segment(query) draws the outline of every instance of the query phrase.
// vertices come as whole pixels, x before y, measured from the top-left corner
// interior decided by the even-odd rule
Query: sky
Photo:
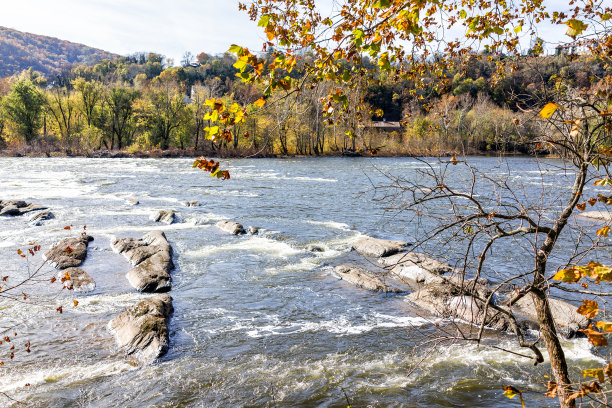
[[[203,51],[212,54],[224,53],[233,42],[259,52],[265,39],[263,31],[250,20],[245,12],[238,10],[238,0],[0,0],[0,25],[22,31],[55,37],[123,55],[139,52],[157,52],[173,59],[175,64],[179,64],[185,52],[189,51],[195,55]],[[546,41],[570,41],[564,34],[566,27],[544,26],[539,33]],[[567,0],[545,0],[550,5],[566,9]],[[530,38],[527,34],[521,43],[528,46]],[[555,44],[551,43],[547,46],[549,53],[554,48]],[[331,3],[330,0],[321,0],[321,3]]]

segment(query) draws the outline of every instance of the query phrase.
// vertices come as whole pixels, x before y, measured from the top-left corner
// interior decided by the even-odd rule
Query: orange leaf
[[[601,333],[598,331],[592,329],[592,324],[589,328],[578,330],[586,334],[588,338],[588,339],[593,345],[598,346],[607,346],[608,344],[606,337]]]
[[[576,204],[576,206],[579,210],[584,211],[586,208],[586,203],[578,203],[580,204]]]
[[[73,300],[74,306],[75,307],[77,307],[79,303],[77,300]]]
[[[610,226],[605,226],[597,231],[596,234],[598,236],[608,237],[608,234],[610,230]]]
[[[258,107],[262,107],[264,106],[266,102],[264,98],[262,97],[253,103],[255,104],[254,105]]]
[[[598,303],[594,301],[583,300],[583,305],[580,306],[577,310],[578,313],[584,316],[589,319],[593,319],[598,313],[599,312],[598,307]]]

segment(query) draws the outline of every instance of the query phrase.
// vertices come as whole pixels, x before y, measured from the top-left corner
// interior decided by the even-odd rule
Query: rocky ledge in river
[[[150,363],[167,352],[169,348],[169,334],[168,323],[173,312],[172,299],[168,294],[161,294],[144,300],[122,312],[109,322],[109,329],[113,332],[120,347],[124,349],[127,355],[133,355],[144,363]]]
[[[587,212],[582,212],[578,214],[579,216],[594,219],[612,222],[612,212],[610,211],[585,211]]]
[[[94,290],[96,285],[94,279],[82,269],[76,267],[72,267],[64,270],[57,275],[59,279],[68,277],[70,278],[64,281],[64,285],[67,289],[72,290],[76,292],[89,292]]]
[[[37,204],[27,203],[21,200],[0,200],[0,216],[17,216],[25,214],[25,213],[37,210],[43,210],[47,208],[47,207]]]
[[[50,263],[54,267],[58,269],[64,269],[78,266],[83,263],[87,255],[87,249],[88,243],[94,240],[91,236],[83,234],[77,237],[67,238],[62,240],[46,252],[43,255],[43,259]]]
[[[139,238],[124,238],[120,239],[114,238],[111,242],[111,246],[113,250],[124,255],[134,266],[127,274],[127,279],[133,287],[142,292],[165,292],[170,290],[171,286],[171,279],[170,272],[174,266],[172,260],[172,248],[166,239],[165,234],[161,231],[152,231]]]
[[[156,222],[160,222],[169,225],[175,222],[175,211],[171,210],[161,210],[150,216],[150,219]]]
[[[396,241],[372,238],[372,237],[365,236],[360,238],[352,244],[352,248],[362,255],[375,258],[392,255],[404,250],[408,243],[401,241]]]
[[[54,214],[51,211],[47,210],[45,211],[41,211],[32,215],[29,217],[29,221],[30,225],[34,226],[38,226],[42,225],[43,221],[49,220],[55,218]]]
[[[461,272],[444,263],[418,253],[402,252],[392,256],[380,258],[378,262],[386,268],[385,272],[360,269],[345,265],[336,268],[335,273],[347,281],[365,289],[375,291],[398,292],[407,287],[413,291],[404,298],[409,302],[422,309],[424,313],[441,318],[456,320],[475,325],[485,324],[488,328],[498,330],[511,330],[513,323],[505,312],[510,312],[515,316],[517,324],[524,329],[539,329],[532,298],[528,294],[511,305],[509,296],[504,297],[497,293],[493,293],[485,279],[480,279],[476,282],[472,279],[465,279]],[[567,302],[556,299],[550,299],[550,306],[559,332],[566,337],[574,337],[582,329],[587,327],[590,321],[576,312],[577,307]],[[490,296],[491,302],[487,308],[486,304]]]
[[[245,234],[245,230],[242,224],[236,223],[238,222],[226,221],[220,221],[216,223],[216,226],[220,229],[231,234],[236,235],[240,235]]]

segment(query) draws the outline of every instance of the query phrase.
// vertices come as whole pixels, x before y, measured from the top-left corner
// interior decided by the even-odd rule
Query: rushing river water
[[[412,348],[437,333],[432,319],[423,316],[400,297],[373,294],[341,281],[333,273],[333,266],[349,256],[351,242],[362,234],[391,239],[413,240],[412,218],[385,210],[385,202],[373,200],[372,186],[388,182],[379,171],[407,175],[424,165],[412,159],[347,159],[225,160],[233,178],[223,182],[191,168],[190,159],[43,159],[1,158],[0,163],[0,199],[21,199],[47,205],[57,217],[39,226],[29,226],[27,216],[0,218],[0,268],[13,276],[29,269],[16,251],[32,240],[46,248],[71,233],[62,227],[72,224],[75,231],[87,224],[87,232],[95,238],[83,267],[98,282],[91,294],[57,293],[46,279],[24,288],[38,304],[2,301],[2,327],[16,324],[18,351],[28,339],[32,344],[32,353],[18,352],[14,360],[7,359],[8,348],[0,349],[6,365],[1,368],[0,390],[29,407],[344,407],[349,400],[351,407],[503,407],[520,404],[503,396],[500,386],[511,384],[524,390],[528,406],[555,405],[541,395],[548,370],[545,364],[535,369],[528,359],[474,344],[451,345],[426,356],[427,347]],[[153,365],[141,367],[123,356],[107,328],[108,321],[123,309],[148,296],[134,292],[124,276],[131,266],[123,257],[112,252],[108,243],[112,237],[136,237],[155,229],[162,229],[175,250],[172,296],[174,301],[169,353]],[[508,171],[529,192],[545,185],[554,192],[568,188],[567,175],[549,175],[540,180],[541,165],[528,158],[508,159],[504,166],[496,158],[473,158],[469,161],[486,174]],[[591,349],[584,338],[565,342],[574,372],[602,365],[601,351]],[[222,232],[213,225],[224,218],[264,229],[259,235],[235,237]],[[176,209],[180,222],[167,226],[154,223],[148,217],[158,209]],[[491,255],[498,258],[502,274],[510,259],[520,264],[520,248],[509,248]],[[180,203],[197,199],[201,205],[187,208]],[[500,337],[502,345],[515,349],[510,338]],[[11,406],[11,401],[0,395],[0,406]],[[41,263],[38,257],[30,261],[30,271]],[[310,252],[312,244],[322,247],[324,252]],[[141,205],[128,205],[129,198],[139,199]],[[62,315],[54,307],[61,304],[65,306]]]

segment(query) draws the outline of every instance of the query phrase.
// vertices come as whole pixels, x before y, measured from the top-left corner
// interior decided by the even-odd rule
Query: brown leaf
[[[608,344],[606,337],[600,332],[595,330],[593,330],[593,326],[592,325],[588,328],[586,329],[582,329],[578,330],[586,334],[588,338],[588,339],[593,345],[598,346],[607,346]]]
[[[589,319],[593,319],[598,313],[599,312],[598,307],[598,303],[594,301],[584,300],[583,301],[582,300],[583,304],[577,309],[577,313],[578,313],[584,316]]]
[[[549,381],[547,385],[547,391],[544,395],[551,398],[555,398],[557,395],[557,391],[558,391],[557,387],[557,383],[553,381]]]

